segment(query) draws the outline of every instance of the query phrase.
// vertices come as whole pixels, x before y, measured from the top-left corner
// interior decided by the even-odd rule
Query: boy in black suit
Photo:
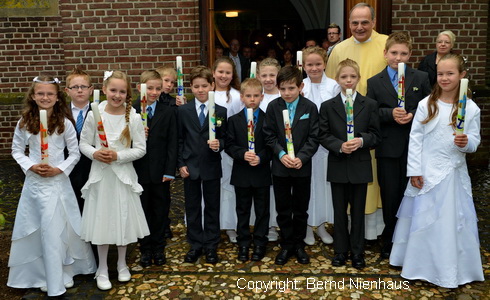
[[[284,67],[278,72],[277,83],[281,96],[269,103],[266,114],[266,124],[264,128],[267,145],[272,148],[272,165],[273,185],[278,216],[277,220],[281,235],[281,250],[274,260],[277,265],[285,265],[291,256],[296,255],[298,262],[302,264],[308,264],[310,260],[304,249],[304,239],[306,235],[308,214],[307,213],[310,197],[311,173],[311,159],[318,149],[318,112],[314,103],[300,95],[303,85],[301,72],[296,67]],[[288,154],[284,120],[284,109],[288,112],[291,127],[287,130],[291,132],[293,145]]]
[[[208,94],[214,87],[212,71],[204,66],[199,66],[191,70],[190,78],[191,88],[195,98],[188,103],[178,108],[178,130],[179,138],[178,165],[181,175],[184,180],[185,203],[187,226],[187,239],[191,247],[185,257],[184,262],[195,263],[204,251],[206,256],[206,262],[214,264],[218,262],[217,248],[220,238],[219,212],[220,208],[220,179],[222,175],[220,151],[224,150],[227,125],[227,110],[223,107],[215,104],[216,128],[216,138],[210,141],[209,137]],[[204,198],[204,228],[202,218],[202,198]]]
[[[380,189],[385,227],[382,234],[383,245],[381,249],[381,257],[385,259],[389,258],[392,246],[392,239],[397,219],[396,215],[401,202],[409,179],[406,175],[407,171],[408,141],[413,117],[418,106],[418,102],[430,94],[431,88],[427,73],[405,66],[405,108],[398,107],[397,95],[398,81],[398,63],[407,63],[411,55],[412,45],[411,38],[407,32],[394,32],[388,37],[384,52],[388,65],[384,70],[367,80],[368,88],[367,96],[377,101],[383,140],[376,150],[377,172]]]
[[[138,182],[143,186],[143,191],[140,197],[142,205],[151,234],[139,240],[141,255],[140,263],[143,268],[149,266],[153,263],[159,266],[166,263],[164,249],[166,245],[165,236],[165,229],[167,225],[170,205],[170,183],[174,178],[177,159],[177,126],[176,115],[172,109],[158,101],[162,90],[162,79],[159,73],[153,70],[143,72],[140,78],[140,82],[146,84],[147,98],[147,109],[148,116],[145,131],[147,139],[146,144],[146,154],[141,159],[136,160],[133,164],[138,175]],[[137,112],[141,114],[141,97],[133,105]],[[138,84],[138,90],[141,90],[141,84]]]
[[[356,86],[360,78],[360,73],[358,64],[350,58],[340,62],[337,68],[336,79],[341,88],[341,93],[335,97],[322,103],[320,110],[320,135],[319,139],[322,146],[329,150],[327,176],[327,180],[331,183],[334,213],[334,246],[335,256],[332,262],[333,266],[345,265],[349,249],[351,252],[352,266],[359,269],[365,267],[364,252],[364,213],[366,200],[367,184],[373,180],[370,149],[375,147],[380,141],[379,122],[377,103],[373,100],[363,96],[355,91]],[[348,139],[348,128],[352,133],[352,126],[347,126],[346,102],[350,102],[346,97],[346,92],[349,88],[352,92],[352,102],[349,110],[352,111],[353,121],[353,138]],[[348,228],[347,208],[350,203],[351,227],[350,234]]]
[[[252,257],[252,261],[259,261],[265,256],[270,212],[270,187],[272,183],[270,169],[271,150],[266,146],[264,135],[262,131],[265,117],[265,113],[258,107],[263,98],[262,85],[258,79],[248,78],[241,85],[240,97],[245,106],[243,110],[228,119],[227,141],[226,152],[234,159],[231,177],[231,183],[234,187],[236,196],[237,228],[238,260],[245,262],[249,260],[249,250],[252,240],[249,226],[252,201],[254,205],[256,220],[255,219],[253,238],[254,245]],[[253,110],[253,119],[250,123],[247,117],[248,109]],[[249,139],[248,129],[253,133],[253,139]]]

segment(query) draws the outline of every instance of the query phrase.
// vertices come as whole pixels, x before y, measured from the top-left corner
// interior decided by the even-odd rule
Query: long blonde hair
[[[132,104],[132,93],[130,81],[129,77],[123,72],[116,69],[109,77],[104,80],[103,85],[106,88],[111,79],[120,79],[124,80],[127,84],[127,92],[125,104],[126,105],[125,110],[125,117],[126,125],[120,136],[120,141],[128,147],[130,147],[131,143],[131,137],[129,125],[130,121],[130,114],[132,107],[131,102]]]

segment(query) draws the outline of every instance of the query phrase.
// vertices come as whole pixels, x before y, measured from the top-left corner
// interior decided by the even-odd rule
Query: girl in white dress
[[[410,135],[407,175],[411,177],[397,215],[398,219],[393,239],[393,247],[390,258],[390,265],[403,266],[401,276],[408,279],[421,279],[446,288],[455,288],[468,282],[484,280],[477,226],[477,218],[473,202],[471,185],[464,154],[475,152],[480,142],[480,110],[472,100],[467,100],[463,134],[455,134],[456,118],[458,103],[460,80],[466,75],[463,58],[459,55],[449,54],[441,58],[437,66],[437,83],[431,95],[420,101],[413,123]]]
[[[311,195],[308,212],[308,223],[307,234],[304,240],[306,244],[312,245],[316,242],[313,233],[313,227],[316,227],[316,233],[321,239],[323,243],[329,244],[333,243],[333,237],[327,232],[325,227],[326,223],[333,223],[333,207],[330,183],[326,181],[328,162],[328,151],[324,147],[320,145],[317,152],[312,159],[312,174]],[[304,84],[303,91],[305,97],[315,103],[319,111],[322,102],[333,98],[340,93],[340,87],[335,80],[328,78],[325,74],[325,70],[327,59],[327,53],[323,48],[316,46],[303,49],[303,66],[308,78],[303,79]]]
[[[228,56],[224,56],[217,59],[214,64],[212,69],[215,82],[215,103],[226,108],[228,118],[239,112],[243,108],[239,93],[240,85],[234,62]],[[222,151],[222,170],[220,204],[220,226],[222,230],[226,230],[227,235],[232,243],[236,243],[237,234],[236,233],[237,220],[236,211],[236,201],[234,188],[230,183],[233,160],[229,155]]]
[[[131,88],[129,80],[126,74],[120,71],[111,71],[104,74],[103,91],[107,97],[107,101],[102,102],[98,106],[107,138],[108,148],[102,148],[93,113],[89,112],[81,134],[80,149],[83,154],[93,160],[88,181],[82,189],[82,197],[86,200],[82,216],[82,239],[98,246],[99,266],[96,273],[97,287],[102,290],[107,290],[112,288],[108,275],[107,256],[110,244],[117,244],[118,254],[117,270],[119,282],[129,281],[131,277],[129,270],[126,264],[126,246],[149,234],[149,230],[141,204],[139,196],[142,192],[142,188],[138,181],[132,162],[144,156],[146,149],[145,134],[140,115],[135,112],[131,105]]]
[[[263,86],[264,90],[264,97],[259,107],[262,111],[266,112],[269,103],[279,97],[281,97],[280,93],[277,87],[277,83],[276,81],[277,75],[281,67],[279,63],[276,59],[270,58],[266,58],[260,62],[258,68],[258,78],[261,82]],[[277,229],[278,225],[276,220],[277,216],[273,188],[271,185],[270,190],[270,214],[268,240],[271,241],[277,241],[279,236]]]
[[[57,78],[46,76],[35,77],[33,84],[25,96],[22,116],[15,129],[12,146],[12,156],[21,167],[26,176],[15,219],[9,261],[10,270],[7,285],[16,288],[40,288],[50,296],[58,296],[64,294],[74,284],[73,275],[94,273],[96,268],[95,260],[89,244],[84,242],[80,238],[81,217],[76,198],[68,176],[80,158],[74,122]],[[40,109],[47,111],[48,129],[47,127],[48,161],[42,163],[40,129]],[[66,146],[69,154],[65,160],[64,151]],[[28,145],[29,155],[24,154]]]

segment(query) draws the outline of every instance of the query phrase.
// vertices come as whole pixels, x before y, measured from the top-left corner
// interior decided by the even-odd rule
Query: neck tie
[[[293,105],[292,103],[287,103],[287,107],[289,115],[290,123],[291,127],[292,126],[294,118],[294,114]]]
[[[84,111],[80,110],[77,118],[76,125],[76,130],[79,135],[81,131],[83,126],[83,112]]]
[[[398,73],[395,73],[395,74],[392,80],[392,83],[396,91],[398,91]]]
[[[201,127],[204,125],[205,120],[205,116],[204,112],[205,104],[202,104],[200,105],[201,111],[199,114],[199,119]]]
[[[152,108],[151,106],[148,106],[147,109],[148,118],[151,119],[153,117]]]

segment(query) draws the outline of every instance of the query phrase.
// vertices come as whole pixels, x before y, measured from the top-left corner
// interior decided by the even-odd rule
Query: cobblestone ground
[[[332,267],[330,259],[334,256],[332,246],[323,245],[319,239],[314,246],[307,247],[307,251],[311,256],[311,265],[300,265],[293,259],[284,266],[276,266],[273,261],[279,250],[278,242],[269,243],[267,257],[260,262],[242,263],[236,260],[236,247],[228,241],[226,234],[222,233],[222,242],[218,250],[221,261],[215,265],[206,264],[203,257],[195,264],[183,263],[183,258],[188,248],[185,237],[182,181],[178,180],[172,185],[173,202],[171,216],[174,236],[168,243],[166,250],[168,263],[161,267],[154,266],[143,269],[139,265],[139,252],[136,245],[131,245],[128,252],[132,278],[129,283],[121,284],[116,281],[117,275],[115,270],[116,254],[115,247],[110,254],[110,274],[113,284],[113,290],[103,292],[97,289],[92,276],[75,276],[75,287],[67,291],[63,298],[70,299],[273,299],[430,299],[490,299],[490,208],[488,202],[490,191],[490,175],[488,169],[470,168],[479,223],[482,258],[486,281],[467,284],[456,289],[443,289],[422,281],[405,281],[400,276],[400,270],[389,266],[386,260],[381,260],[378,253],[380,247],[376,244],[367,246],[366,253],[367,267],[361,271],[348,266],[340,267]],[[0,207],[7,216],[6,233],[11,230],[17,202],[22,184],[23,176],[17,165],[9,160],[2,160],[0,171]],[[36,289],[28,289],[23,299],[45,299],[47,295]],[[273,283],[266,286],[267,281]],[[331,226],[328,231],[332,232]]]

